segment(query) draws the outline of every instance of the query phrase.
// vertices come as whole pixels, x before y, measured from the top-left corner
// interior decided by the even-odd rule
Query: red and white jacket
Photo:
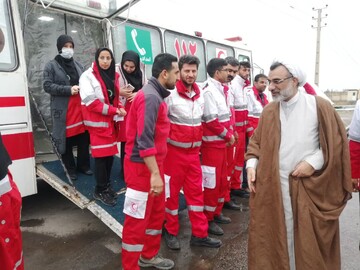
[[[248,104],[247,99],[246,92],[244,88],[250,83],[238,75],[237,74],[231,82],[231,87],[229,93],[228,101],[230,106],[234,112],[235,116],[235,130],[238,132],[250,132],[251,126],[249,129],[248,122]]]
[[[263,108],[268,102],[266,95],[263,92],[263,104],[261,103],[261,99],[259,95],[259,93],[255,86],[252,87],[250,86],[244,89],[246,92],[248,107],[248,124],[249,128],[249,132],[247,134],[248,137],[251,137],[255,129],[257,128],[260,116],[263,110]]]
[[[224,85],[212,78],[209,78],[206,82],[203,91],[204,103],[203,126],[204,130],[203,131],[202,143],[204,147],[226,148],[226,142],[230,141],[230,139],[233,134],[232,127],[230,121],[230,110],[224,90]]]
[[[117,154],[117,128],[115,128],[115,123],[114,118],[117,108],[123,107],[119,101],[119,83],[117,82],[119,78],[119,74],[115,72],[115,97],[113,103],[115,105],[111,105],[107,94],[107,89],[100,75],[95,63],[81,75],[79,82],[80,90],[80,94],[82,102],[82,112],[85,125],[90,134],[91,148],[92,157],[102,157]]]
[[[188,93],[186,88],[182,81],[178,81],[176,84],[176,89],[172,91],[170,95],[165,100],[168,106],[168,114],[170,121],[170,130],[169,137],[167,140],[168,144],[182,148],[199,148],[201,145],[203,132],[202,121],[201,123],[204,110],[204,100],[200,90],[196,83],[193,84],[193,92]]]

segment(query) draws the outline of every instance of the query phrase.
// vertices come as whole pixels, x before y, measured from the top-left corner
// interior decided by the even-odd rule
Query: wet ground
[[[89,211],[80,209],[43,181],[39,181],[39,194],[23,198],[22,226],[23,236],[23,244],[26,269],[31,270],[88,270],[93,269],[106,270],[121,269],[121,239],[107,227]],[[224,244],[220,249],[198,248],[193,248],[189,246],[190,234],[189,220],[185,210],[180,214],[181,231],[180,235],[181,251],[169,251],[166,247],[164,242],[162,243],[161,254],[174,260],[177,266],[173,269],[190,270],[232,270],[247,269],[247,225],[249,216],[246,199],[239,199],[243,206],[243,211],[236,211],[224,210],[225,214],[231,217],[233,222],[227,225],[222,225],[226,235],[220,237]],[[359,269],[360,262],[359,241],[360,237],[359,230],[359,195],[354,193],[354,198],[350,200],[341,217],[342,270],[354,270]]]
[[[38,182],[38,194],[23,198],[23,206],[21,227],[23,232],[23,242],[25,270],[108,270],[121,269],[121,239],[89,211],[80,209],[43,181]],[[225,232],[220,238],[224,244],[220,249],[194,248],[189,245],[191,230],[186,210],[181,212],[180,217],[181,229],[179,237],[181,244],[181,251],[171,251],[167,249],[165,243],[162,243],[161,254],[174,260],[176,265],[174,269],[189,270],[238,270],[247,269],[247,236],[249,213],[247,209],[248,203],[247,199],[238,199],[243,206],[243,211],[236,211],[224,210],[224,214],[232,218],[232,223],[227,225],[221,225]],[[349,202],[340,218],[342,265],[342,270],[358,270],[360,263],[359,241],[360,237],[359,214],[359,195],[355,192],[353,198]],[[346,126],[351,122],[352,111],[339,112]]]

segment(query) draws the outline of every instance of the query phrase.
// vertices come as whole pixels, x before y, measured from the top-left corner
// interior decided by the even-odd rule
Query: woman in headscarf
[[[121,104],[119,100],[119,75],[115,70],[115,64],[113,54],[111,50],[107,48],[99,48],[95,55],[95,60],[91,67],[83,73],[80,79],[80,94],[82,102],[82,111],[85,124],[90,132],[90,142],[91,152],[95,162],[95,171],[96,187],[93,197],[107,205],[112,206],[116,204],[116,194],[111,187],[110,176],[114,155],[118,153],[117,146],[118,127],[116,121],[118,117],[126,116],[126,112]]]
[[[128,50],[123,53],[121,63],[116,65],[116,70],[120,75],[120,97],[121,103],[125,106],[125,110],[128,112],[130,109],[133,100],[139,90],[147,83],[147,79],[145,73],[145,65],[141,62],[138,54],[134,51]],[[124,120],[120,122],[120,127],[118,139],[121,143],[120,155],[121,159],[121,176],[124,180],[124,167],[123,169],[125,152],[126,134],[126,130],[127,118],[125,115]]]
[[[57,45],[58,55],[52,60],[45,65],[43,76],[44,76],[43,87],[45,91],[51,95],[51,113],[53,125],[52,135],[63,162],[72,181],[77,179],[76,168],[84,174],[91,175],[89,149],[89,134],[86,132],[81,113],[81,102],[79,94],[79,79],[84,69],[81,64],[73,59],[74,49],[74,43],[72,38],[67,35],[60,35],[57,40]],[[77,146],[77,165],[75,165],[75,161],[73,153],[73,146]]]

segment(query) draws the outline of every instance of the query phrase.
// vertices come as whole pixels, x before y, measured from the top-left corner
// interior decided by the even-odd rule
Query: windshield
[[[127,9],[130,2],[134,4],[139,1],[133,0],[54,0],[41,0],[45,6],[51,5],[51,7],[62,8],[60,9],[66,10],[77,13],[96,17],[101,18],[106,18],[110,17],[118,11],[122,11]]]

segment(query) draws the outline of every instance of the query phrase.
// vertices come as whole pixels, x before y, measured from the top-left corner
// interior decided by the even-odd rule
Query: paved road
[[[23,198],[22,224],[25,265],[27,270],[108,270],[121,269],[121,239],[106,226],[88,210],[82,210],[73,204],[43,181],[39,181],[39,194]],[[191,248],[189,244],[190,236],[190,227],[186,210],[180,214],[181,230],[179,237],[181,241],[181,252],[168,251],[163,242],[161,253],[173,259],[176,264],[175,269],[188,270],[236,270],[247,269],[247,230],[249,214],[247,210],[248,201],[243,199],[240,201],[244,207],[243,211],[236,212],[230,211],[224,212],[234,220],[231,224],[223,226],[226,234],[220,238],[224,244],[220,249]],[[359,195],[354,192],[354,198],[350,200],[341,217],[340,224],[341,234],[342,270],[360,270],[360,262],[359,241],[360,237],[359,214]],[[351,122],[352,112],[339,112],[346,126]]]
[[[76,270],[106,270],[121,269],[121,256],[120,251],[121,239],[87,210],[81,210],[41,180],[39,184],[39,194],[23,198],[22,226],[24,246],[25,267],[29,270]],[[247,225],[249,214],[246,210],[247,202],[244,198],[240,200],[244,207],[242,212],[227,211],[226,214],[232,218],[233,224],[224,225],[225,235],[220,238],[224,244],[220,249],[211,249],[193,248],[189,247],[190,229],[186,211],[182,212],[180,218],[182,229],[179,237],[181,242],[181,251],[175,252],[167,250],[163,242],[161,253],[173,259],[176,263],[176,269],[187,270],[200,270],[221,269],[232,270],[247,269]],[[359,197],[354,192],[354,198],[350,200],[341,217],[342,270],[358,270],[360,265],[359,238]]]

